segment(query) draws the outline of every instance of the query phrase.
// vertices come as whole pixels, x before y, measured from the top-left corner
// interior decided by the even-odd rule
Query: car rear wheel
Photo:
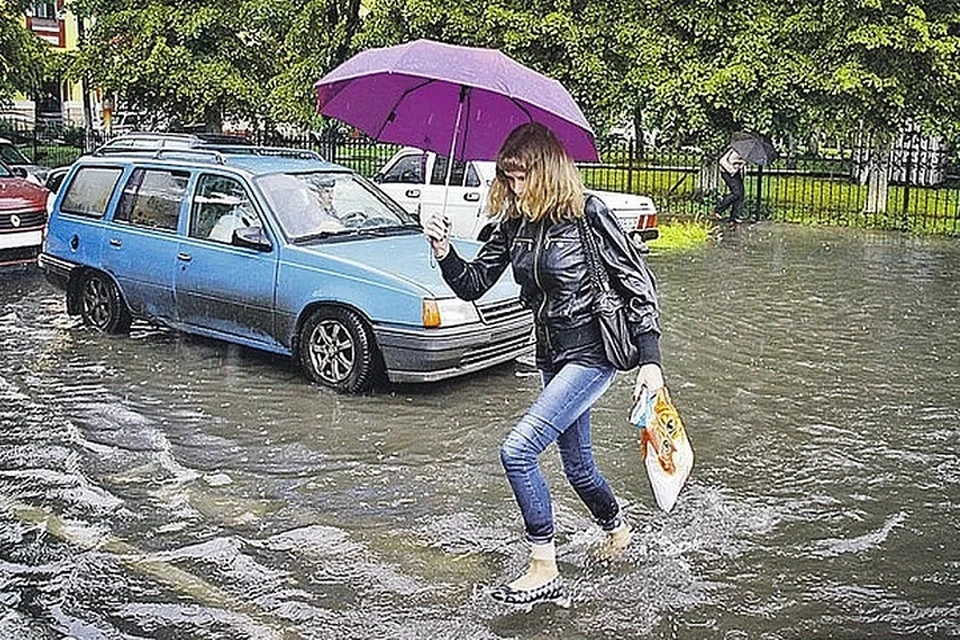
[[[112,280],[103,273],[92,271],[83,275],[80,285],[80,306],[81,316],[85,324],[103,332],[113,334],[124,333],[129,330],[132,318],[123,300],[119,290]]]
[[[370,330],[357,313],[343,308],[321,308],[311,314],[301,328],[299,339],[299,358],[301,366],[308,378],[314,382],[328,386],[340,392],[354,393],[368,390],[383,371],[375,341]]]

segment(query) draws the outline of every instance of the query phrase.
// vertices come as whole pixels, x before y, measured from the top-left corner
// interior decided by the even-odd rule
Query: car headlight
[[[480,318],[475,306],[472,302],[465,301],[455,298],[447,298],[438,300],[428,299],[423,300],[423,325],[428,328],[445,327],[450,327],[478,322]]]

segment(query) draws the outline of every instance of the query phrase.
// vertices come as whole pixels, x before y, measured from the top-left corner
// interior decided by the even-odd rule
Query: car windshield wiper
[[[361,228],[357,230],[364,234],[373,235],[388,235],[401,234],[413,231],[420,233],[421,229],[417,224],[401,224],[399,225],[395,225]]]
[[[292,242],[296,244],[300,244],[333,237],[346,237],[359,235],[360,229],[341,229],[339,230],[330,230],[322,231],[293,238]]]
[[[372,227],[359,227],[322,231],[297,237],[292,240],[295,244],[300,244],[330,238],[342,238],[360,236],[383,236],[401,234],[413,232],[420,233],[421,229],[416,223],[411,224],[406,224]]]

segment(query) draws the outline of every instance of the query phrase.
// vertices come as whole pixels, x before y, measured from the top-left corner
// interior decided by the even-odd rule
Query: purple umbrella
[[[574,160],[598,161],[593,132],[579,108],[560,83],[522,65],[496,50],[457,46],[422,39],[400,45],[361,52],[330,72],[316,83],[318,110],[324,115],[337,118],[358,128],[374,139],[419,147],[461,160],[494,159],[508,133],[522,123],[537,122],[551,128]]]

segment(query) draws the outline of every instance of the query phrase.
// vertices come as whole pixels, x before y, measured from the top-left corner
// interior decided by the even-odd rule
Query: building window
[[[56,11],[56,2],[47,2],[39,1],[34,4],[33,14],[35,18],[54,20],[57,18]]]

